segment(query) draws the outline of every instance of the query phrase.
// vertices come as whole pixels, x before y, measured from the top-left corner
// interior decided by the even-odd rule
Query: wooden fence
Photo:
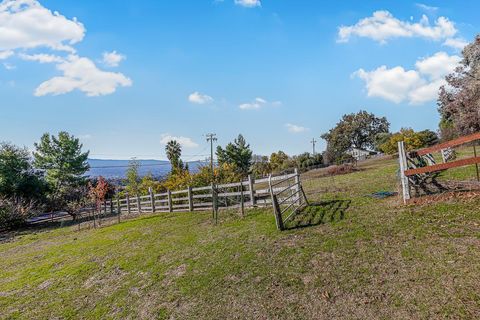
[[[255,179],[251,176],[246,180],[240,182],[224,184],[213,184],[209,186],[196,187],[192,187],[182,190],[169,191],[162,193],[154,194],[151,189],[148,195],[128,195],[124,198],[115,200],[115,204],[111,201],[105,204],[105,211],[113,212],[113,210],[120,214],[135,214],[160,212],[203,211],[212,209],[216,213],[218,209],[237,208],[241,209],[243,215],[243,209],[247,207],[262,207],[271,206],[274,201],[272,195],[275,195],[275,201],[280,201],[284,204],[300,204],[301,199],[299,195],[301,188],[300,177],[296,168],[294,173]]]
[[[402,187],[404,204],[411,198],[411,187],[422,184],[430,178],[434,177],[443,171],[452,168],[475,164],[477,167],[477,177],[478,175],[478,163],[480,163],[480,157],[477,156],[475,146],[474,149],[474,156],[469,158],[456,160],[452,148],[458,146],[468,143],[480,140],[480,132],[465,136],[443,143],[430,147],[406,153],[405,146],[403,141],[398,142],[400,172],[400,176]],[[442,156],[442,163],[436,164],[432,152],[440,152]]]

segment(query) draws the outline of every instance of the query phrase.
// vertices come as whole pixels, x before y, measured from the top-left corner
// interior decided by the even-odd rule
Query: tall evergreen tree
[[[229,143],[224,149],[220,146],[217,147],[216,154],[220,165],[224,164],[232,164],[236,166],[238,173],[244,176],[248,175],[250,168],[252,164],[252,155],[253,153],[246,141],[244,137],[240,133],[233,143]]]
[[[36,151],[34,153],[34,165],[36,168],[44,171],[46,180],[51,190],[50,196],[52,209],[60,210],[64,210],[73,215],[73,211],[83,199],[86,194],[86,178],[84,175],[90,167],[87,161],[89,152],[82,152],[83,146],[78,139],[66,132],[60,132],[57,137],[45,133],[41,138],[40,142],[35,144]]]

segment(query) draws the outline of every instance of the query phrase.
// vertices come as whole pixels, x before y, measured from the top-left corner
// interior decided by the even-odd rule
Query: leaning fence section
[[[480,132],[465,136],[430,147],[410,152],[406,152],[405,145],[403,141],[398,142],[400,173],[400,177],[404,202],[407,203],[412,196],[412,190],[424,189],[429,184],[438,184],[436,180],[440,173],[448,169],[470,165],[475,165],[477,174],[477,179],[479,179],[479,171],[478,166],[480,159],[476,152],[475,143],[480,140]],[[457,159],[454,147],[465,145],[468,143],[473,143],[474,156],[461,159]],[[434,153],[440,153],[441,157],[441,163],[437,163]]]
[[[274,177],[270,176],[268,179],[269,191],[274,214],[276,221],[277,229],[281,230],[285,230],[285,224],[297,214],[304,205],[308,205],[308,201],[304,191],[297,170],[294,174],[278,177]]]

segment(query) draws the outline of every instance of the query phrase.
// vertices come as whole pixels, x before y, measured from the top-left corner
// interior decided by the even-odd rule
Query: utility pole
[[[310,143],[312,143],[313,149],[313,154],[311,155],[315,156],[315,145],[317,141],[316,141],[314,137],[311,142],[310,140]]]
[[[207,139],[207,142],[210,142],[211,148],[210,166],[211,167],[212,177],[214,176],[213,165],[213,144],[216,140],[217,142],[216,134],[214,133],[208,133],[210,134],[206,134]]]

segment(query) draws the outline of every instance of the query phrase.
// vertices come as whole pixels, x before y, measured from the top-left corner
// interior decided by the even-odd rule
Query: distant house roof
[[[352,147],[351,147],[346,151],[349,152],[356,151],[358,153],[362,153],[371,155],[378,154],[378,152],[376,151],[368,150],[360,148]]]

